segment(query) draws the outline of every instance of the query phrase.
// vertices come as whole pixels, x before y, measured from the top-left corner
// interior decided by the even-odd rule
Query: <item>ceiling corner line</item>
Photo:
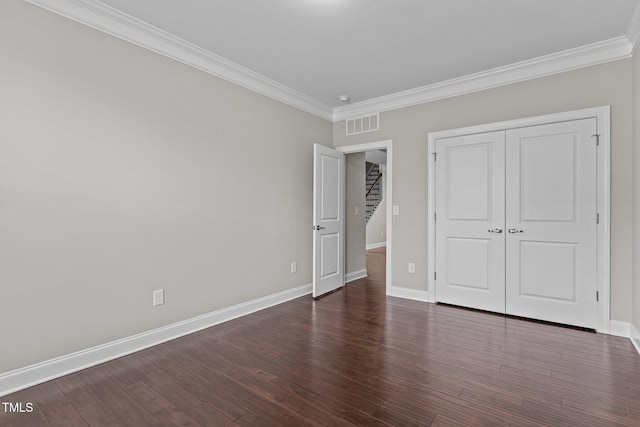
[[[333,121],[333,108],[269,78],[180,38],[96,0],[23,0],[29,3],[115,37],[220,78],[327,120]]]

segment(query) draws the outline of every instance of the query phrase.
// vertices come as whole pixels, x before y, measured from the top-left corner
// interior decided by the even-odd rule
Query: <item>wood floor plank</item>
[[[143,381],[137,379],[126,370],[119,368],[114,363],[108,363],[100,366],[100,369],[116,383],[128,396],[156,418],[163,421],[163,424],[181,426],[196,426],[200,425],[197,421],[190,416],[164,397]]]
[[[75,374],[79,376],[104,403],[127,425],[132,427],[141,426],[146,426],[153,427],[160,426],[163,424],[136,402],[132,400],[121,390],[119,386],[115,383],[98,368],[95,369],[88,369]]]
[[[80,427],[89,425],[69,402],[64,401],[49,405],[42,405],[41,407],[42,411],[51,427]]]
[[[66,376],[55,381],[56,386],[61,390],[68,401],[89,425],[120,426],[125,425],[117,416],[80,378],[77,374]]]
[[[431,425],[431,427],[464,427],[468,426],[468,425],[460,423],[452,419],[442,415],[438,414],[434,420]]]
[[[203,426],[230,427],[238,426],[238,424],[226,416],[216,408],[204,402],[201,406],[189,410],[188,415]]]
[[[152,364],[146,363],[140,359],[139,355],[146,352],[140,352],[138,354],[118,359],[117,362],[131,371],[135,375],[146,383],[160,394],[180,408],[187,410],[202,405],[203,401],[196,396],[192,391],[184,388],[164,376],[156,371]]]
[[[30,388],[30,398],[36,402],[41,405],[48,405],[53,404],[67,400],[67,398],[59,387],[56,381],[48,381],[36,387]]]

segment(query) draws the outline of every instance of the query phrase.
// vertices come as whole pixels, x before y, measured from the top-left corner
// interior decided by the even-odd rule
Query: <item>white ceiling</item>
[[[338,95],[345,93],[357,102],[446,80],[624,35],[638,0],[268,0],[100,0],[104,3],[331,106],[339,106]]]
[[[386,165],[387,163],[387,156],[386,151],[380,150],[371,150],[365,152],[365,158],[366,162],[373,163],[381,165]]]

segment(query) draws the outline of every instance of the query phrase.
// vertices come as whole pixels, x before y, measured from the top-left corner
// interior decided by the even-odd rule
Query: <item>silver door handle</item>
[[[320,230],[326,229],[326,227],[323,227],[319,225],[317,225],[313,227],[313,230],[319,231]]]
[[[504,230],[500,228],[497,228],[493,229],[489,229],[488,232],[491,233],[502,233],[503,231]]]
[[[510,228],[509,227],[508,232],[512,234],[519,233],[523,233],[523,230],[519,230],[514,228]]]

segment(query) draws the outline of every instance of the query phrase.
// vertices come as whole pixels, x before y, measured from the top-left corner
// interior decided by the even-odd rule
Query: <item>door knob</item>
[[[496,228],[494,229],[489,229],[488,232],[491,233],[501,233],[504,231],[500,228]]]
[[[523,233],[523,230],[519,230],[514,228],[510,228],[509,227],[508,232],[512,234],[519,233]]]
[[[325,227],[323,227],[319,225],[317,225],[312,228],[317,231],[322,230],[327,228]]]

